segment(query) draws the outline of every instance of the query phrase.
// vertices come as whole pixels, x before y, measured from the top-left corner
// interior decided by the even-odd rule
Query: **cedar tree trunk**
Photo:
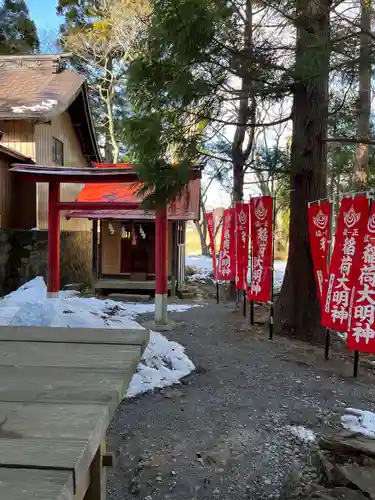
[[[288,261],[284,281],[279,299],[276,305],[276,328],[304,339],[318,340],[322,338],[323,330],[320,325],[320,309],[314,275],[308,234],[307,203],[326,196],[327,163],[326,139],[327,131],[328,101],[329,45],[329,15],[331,0],[297,0],[296,28],[297,32],[295,78],[293,108],[293,131],[291,153],[291,176],[289,250]]]

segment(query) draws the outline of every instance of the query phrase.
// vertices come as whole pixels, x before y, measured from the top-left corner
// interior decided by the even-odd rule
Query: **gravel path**
[[[373,374],[362,367],[359,379],[352,379],[352,359],[334,351],[332,361],[324,362],[322,349],[276,337],[274,341],[268,341],[266,331],[260,327],[249,328],[239,312],[230,307],[212,305],[172,315],[177,324],[175,330],[166,336],[186,346],[187,353],[198,367],[197,372],[180,386],[124,402],[117,412],[108,435],[109,448],[117,451],[118,461],[116,469],[109,475],[108,500],[122,500],[133,498],[149,500],[257,499],[296,497],[304,483],[317,480],[313,451],[314,443],[303,441],[294,435],[290,426],[303,426],[319,434],[328,425],[338,425],[339,415],[346,406],[374,410]]]

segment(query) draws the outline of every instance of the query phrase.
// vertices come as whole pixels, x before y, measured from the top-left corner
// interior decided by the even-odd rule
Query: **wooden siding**
[[[18,160],[0,152],[0,228],[5,229],[31,229],[36,226],[36,189],[34,183],[25,182],[16,174],[9,172],[10,165]]]
[[[0,227],[6,229],[11,227],[12,221],[12,215],[13,193],[13,179],[9,171],[9,167],[13,160],[8,156],[0,152]]]
[[[15,120],[13,121],[0,121],[0,130],[3,134],[1,141],[5,146],[12,148],[35,160],[34,125],[30,122],[19,120]]]
[[[121,223],[118,221],[113,221],[112,224],[115,232],[112,236],[108,227],[108,223],[105,221],[102,225],[102,233],[101,237],[102,247],[101,251],[102,255],[102,273],[109,275],[120,275],[121,271]]]
[[[52,165],[52,138],[54,137],[59,140],[64,144],[64,165],[74,167],[88,166],[89,163],[83,154],[80,142],[68,112],[65,112],[47,124],[39,124],[35,126],[36,160],[36,164],[47,165]],[[38,184],[37,208],[38,228],[45,229],[48,225],[48,186],[45,184]],[[80,219],[67,221],[63,216],[61,222],[61,230],[91,230],[91,222],[84,219]],[[61,184],[61,200],[66,201],[72,201],[76,198],[83,187],[83,184]]]
[[[119,276],[121,272],[121,222],[116,220],[111,222],[115,232],[112,236],[109,231],[108,226],[109,221],[103,221],[101,228],[102,233],[101,236],[101,274],[108,275]],[[171,275],[172,273],[173,224],[169,221],[168,230],[167,259],[168,261],[168,274]]]

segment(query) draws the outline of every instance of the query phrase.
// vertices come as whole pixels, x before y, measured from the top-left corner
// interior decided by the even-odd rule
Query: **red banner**
[[[248,299],[259,302],[268,302],[271,298],[272,274],[272,230],[273,208],[273,201],[271,196],[263,196],[259,197],[251,198],[250,203],[251,233],[252,252],[251,267],[251,283],[248,292]]]
[[[362,254],[356,254],[355,258],[359,260],[358,264],[360,269],[358,280],[352,291],[349,313],[347,345],[349,349],[370,353],[375,353],[375,250],[375,205],[373,202],[371,209],[364,241],[364,246]]]
[[[313,263],[319,297],[322,302],[323,286],[328,277],[328,256],[331,219],[331,212],[330,203],[327,199],[322,201],[308,206],[308,218],[310,242]]]
[[[235,222],[234,209],[231,208],[224,211],[223,220],[221,242],[217,274],[217,280],[222,281],[231,281],[235,279],[236,268],[235,249]]]
[[[368,220],[369,200],[364,196],[357,196],[353,198],[348,197],[342,200],[339,213],[334,248],[330,265],[328,280],[327,285],[323,291],[322,325],[334,330],[347,331],[348,325],[350,296],[352,289],[358,278],[360,267],[360,258],[362,255],[364,244],[364,238]]]
[[[240,203],[236,203],[235,209],[236,231],[236,290],[246,290],[247,282],[247,276],[249,256],[249,247],[250,213],[249,204]]]
[[[213,272],[214,280],[216,280],[216,260],[215,239],[215,230],[213,214],[212,212],[208,212],[210,213],[206,213],[206,218],[207,226],[209,237],[210,249],[212,257]]]

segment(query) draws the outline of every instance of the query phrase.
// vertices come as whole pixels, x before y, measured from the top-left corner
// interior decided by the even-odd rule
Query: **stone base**
[[[155,318],[154,318],[156,323],[162,325],[167,325],[168,323],[168,310],[167,312],[168,304],[168,299],[167,294],[163,294],[157,293],[155,295]]]
[[[156,324],[154,320],[150,320],[152,321],[148,321],[141,323],[142,326],[147,329],[159,332],[167,332],[173,330],[173,329],[176,325],[176,323],[170,320],[168,324],[164,325]]]

